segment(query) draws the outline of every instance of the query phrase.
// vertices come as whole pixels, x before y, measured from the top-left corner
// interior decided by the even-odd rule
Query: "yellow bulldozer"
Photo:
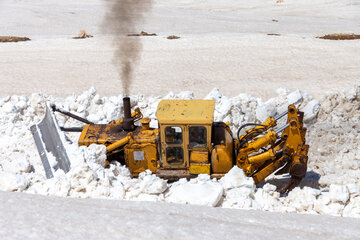
[[[54,130],[57,124],[53,115],[54,110],[86,123],[83,128],[60,128],[64,131],[77,131],[81,132],[78,142],[78,146],[88,146],[92,144],[102,144],[106,146],[108,162],[115,160],[120,162],[128,167],[133,177],[137,177],[142,172],[148,169],[161,178],[174,179],[195,177],[199,174],[207,174],[215,178],[221,178],[235,165],[242,169],[246,175],[253,178],[255,183],[259,183],[272,173],[281,174],[290,173],[291,177],[288,183],[278,191],[283,193],[289,191],[298,185],[306,173],[308,156],[307,155],[309,146],[305,144],[305,136],[306,130],[303,125],[303,114],[293,105],[289,105],[287,111],[274,117],[269,117],[262,123],[247,123],[240,127],[235,138],[229,127],[229,123],[219,122],[214,122],[215,100],[163,100],[158,104],[156,115],[158,122],[158,128],[150,128],[150,119],[143,116],[138,107],[131,114],[130,98],[126,97],[123,100],[124,112],[124,117],[117,121],[113,121],[107,124],[96,124],[68,112],[53,105],[48,109],[44,120],[40,123],[31,127],[32,132],[48,178],[53,176],[53,171],[59,168],[67,172],[71,166],[59,133]],[[56,157],[57,165],[51,168],[47,156],[50,151]],[[278,127],[276,122],[287,114],[287,120],[284,126]]]

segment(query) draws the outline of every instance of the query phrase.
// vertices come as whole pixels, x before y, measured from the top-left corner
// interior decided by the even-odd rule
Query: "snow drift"
[[[121,118],[123,96],[100,97],[93,87],[79,96],[70,96],[62,98],[35,93],[30,96],[10,96],[0,99],[0,191],[19,191],[36,194],[81,198],[104,198],[168,202],[248,209],[260,209],[269,211],[294,212],[360,217],[360,152],[358,145],[360,134],[360,84],[348,89],[328,93],[318,100],[299,90],[290,93],[287,89],[278,89],[276,97],[265,101],[247,94],[240,94],[232,99],[221,94],[218,89],[212,90],[205,99],[216,99],[215,121],[229,121],[231,129],[235,132],[239,126],[247,122],[262,121],[268,116],[283,112],[289,104],[293,103],[305,112],[304,121],[308,129],[307,140],[310,146],[308,173],[302,184],[302,188],[296,188],[286,196],[281,196],[276,190],[276,185],[284,184],[289,176],[278,177],[270,176],[262,186],[256,186],[251,178],[247,178],[240,168],[235,167],[220,180],[211,179],[205,174],[189,181],[184,179],[171,183],[152,175],[150,171],[145,171],[136,179],[131,178],[128,169],[116,162],[112,162],[109,168],[105,168],[106,150],[104,146],[94,145],[87,147],[78,147],[76,143],[79,134],[73,132],[67,136],[74,142],[67,146],[72,167],[67,174],[58,169],[53,179],[46,179],[44,171],[29,129],[30,126],[39,122],[45,113],[45,102],[52,102],[61,107],[97,123],[104,123]],[[171,92],[165,97],[146,97],[142,95],[132,96],[132,106],[140,108],[144,115],[151,118],[153,127],[157,126],[155,115],[157,105],[162,98],[175,99],[191,99],[195,97],[190,91],[177,94]],[[57,115],[58,123],[65,126],[79,126],[80,123],[61,115]]]

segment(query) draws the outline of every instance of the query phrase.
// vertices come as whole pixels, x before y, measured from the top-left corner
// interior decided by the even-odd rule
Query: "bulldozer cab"
[[[215,104],[215,100],[162,100],[159,104],[157,109],[156,116],[159,122],[161,151],[161,157],[162,167],[168,169],[190,169],[200,165],[209,164],[209,155],[211,147],[211,134]]]

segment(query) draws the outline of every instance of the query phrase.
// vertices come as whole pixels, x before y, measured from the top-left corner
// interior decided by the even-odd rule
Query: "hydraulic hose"
[[[237,137],[240,142],[240,133],[242,129],[248,126],[261,126],[266,128],[267,126],[261,124],[251,123],[247,123],[241,126],[240,127],[237,132]]]
[[[236,158],[238,154],[238,153],[244,144],[260,134],[264,132],[265,131],[257,131],[250,134],[250,135],[245,138],[245,140],[242,140],[239,144],[239,146],[236,151]]]

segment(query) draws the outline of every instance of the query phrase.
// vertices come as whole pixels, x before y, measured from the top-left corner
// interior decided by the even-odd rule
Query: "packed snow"
[[[320,98],[328,89],[336,89],[340,86],[347,87],[359,81],[360,69],[360,41],[333,41],[315,38],[319,36],[334,33],[352,33],[359,34],[360,10],[359,0],[345,0],[341,1],[327,0],[283,0],[280,4],[275,0],[253,0],[249,1],[229,0],[224,1],[214,0],[200,1],[178,0],[152,0],[153,8],[145,17],[145,21],[134,29],[134,34],[143,31],[159,35],[154,37],[141,37],[143,48],[140,61],[135,71],[130,93],[165,95],[171,90],[182,91],[191,89],[197,96],[202,98],[216,86],[227,96],[236,97],[240,91],[265,98],[273,97],[274,90],[280,87],[292,89],[298,88]],[[120,93],[122,88],[117,69],[112,62],[115,48],[112,44],[114,34],[104,35],[103,18],[108,9],[105,3],[112,1],[96,0],[87,1],[79,0],[0,0],[0,35],[27,36],[32,41],[0,44],[0,86],[0,96],[11,94],[31,94],[37,92],[65,96],[73,93],[80,94],[91,86],[95,86],[101,95],[112,96]],[[72,39],[82,29],[95,37],[81,40]],[[181,39],[167,40],[168,35],[177,35]]]
[[[242,124],[249,122],[261,122],[268,116],[283,112],[292,102],[306,113],[304,120],[307,127],[307,141],[310,146],[308,172],[301,186],[296,188],[287,195],[282,196],[276,190],[279,185],[284,184],[289,177],[268,177],[264,184],[256,186],[251,178],[247,178],[240,168],[235,167],[220,180],[212,179],[207,175],[200,175],[194,179],[188,180],[184,179],[171,183],[157,177],[149,171],[142,172],[138,178],[131,178],[129,170],[117,162],[112,162],[109,168],[105,168],[106,149],[103,145],[77,146],[78,133],[67,134],[73,143],[65,144],[71,161],[71,170],[66,174],[60,170],[56,171],[54,178],[47,180],[30,131],[30,126],[39,122],[44,116],[46,103],[51,102],[64,109],[70,111],[97,123],[106,123],[120,118],[122,113],[122,95],[102,98],[93,87],[79,96],[74,95],[63,98],[34,93],[30,96],[18,96],[14,95],[0,98],[0,190],[78,198],[102,198],[164,202],[203,205],[228,208],[255,209],[282,212],[294,212],[352,217],[360,217],[360,150],[358,146],[360,135],[360,84],[350,88],[327,93],[322,99],[315,99],[310,95],[299,90],[291,92],[286,89],[277,89],[277,96],[266,101],[244,93],[232,98],[224,96],[218,89],[214,89],[204,98],[216,100],[215,121],[229,121],[233,133]],[[139,107],[144,115],[152,119],[151,126],[157,126],[155,115],[157,105],[161,99],[194,99],[193,92],[183,92],[176,94],[171,92],[165,96],[146,97],[142,95],[131,96],[132,108]],[[82,126],[77,121],[61,115],[56,115],[60,126]]]
[[[288,213],[264,212],[257,210],[243,210],[219,208],[210,208],[205,206],[191,205],[185,205],[157,202],[106,200],[102,199],[84,199],[66,198],[0,191],[0,238],[13,240],[34,239],[42,239],[46,240],[59,239],[75,240],[124,239],[194,240],[205,239],[252,239],[256,240],[271,239],[283,240],[294,239],[321,239],[325,240],[334,239],[358,239],[360,219]]]

